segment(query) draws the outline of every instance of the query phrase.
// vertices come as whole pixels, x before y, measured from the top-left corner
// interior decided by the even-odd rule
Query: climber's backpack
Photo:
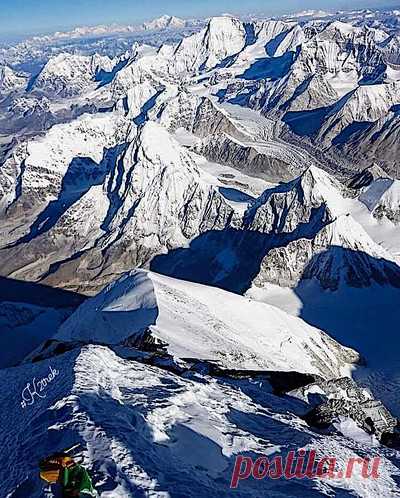
[[[40,464],[40,478],[45,481],[49,483],[56,483],[59,481],[61,469],[61,465],[59,463],[47,461],[41,461]]]
[[[64,454],[58,454],[51,456],[44,459],[39,463],[40,473],[40,478],[45,481],[49,483],[56,483],[60,481],[60,474],[64,468],[73,466],[75,464],[73,459],[69,456]]]

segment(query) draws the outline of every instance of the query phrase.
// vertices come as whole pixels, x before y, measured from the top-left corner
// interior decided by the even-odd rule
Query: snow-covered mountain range
[[[348,166],[356,161],[367,167],[369,161],[379,161],[389,174],[395,174],[398,168],[396,143],[397,109],[399,105],[399,73],[396,57],[396,36],[383,23],[379,28],[341,20],[307,21],[278,20],[243,22],[231,17],[212,18],[205,28],[174,45],[164,44],[156,53],[138,55],[135,50],[122,53],[110,60],[96,55],[59,54],[52,58],[28,86],[30,95],[42,89],[54,96],[58,96],[61,87],[71,95],[95,88],[94,82],[101,86],[109,82],[115,97],[127,92],[134,82],[157,79],[158,84],[174,83],[203,73],[203,86],[208,80],[208,92],[218,96],[220,102],[239,104],[259,111],[279,127],[274,133],[284,138],[287,133],[295,134],[294,138],[322,150],[330,157]],[[176,28],[185,24],[177,18],[165,16],[147,25],[156,31],[169,26]]]
[[[37,68],[41,66],[52,57],[65,52],[78,55],[93,55],[97,53],[104,55],[115,56],[129,49],[132,44],[138,41],[142,43],[149,43],[155,46],[166,41],[177,41],[186,36],[201,29],[205,24],[204,20],[190,19],[181,19],[175,16],[165,15],[147,22],[124,25],[118,24],[77,27],[69,31],[60,31],[43,35],[34,36],[21,41],[14,45],[0,44],[0,64],[16,66],[37,72]]]
[[[7,389],[0,392],[7,414],[1,421],[0,440],[6,464],[0,472],[6,497],[42,496],[34,461],[80,441],[80,454],[102,498],[135,496],[186,497],[230,496],[229,480],[236,455],[286,455],[293,448],[334,454],[340,461],[353,456],[380,456],[382,464],[380,479],[313,479],[246,481],[237,492],[239,497],[268,496],[399,496],[400,408],[398,404],[399,372],[397,326],[400,297],[400,177],[399,173],[400,43],[399,14],[394,11],[339,12],[307,11],[272,19],[219,16],[200,23],[166,15],[140,26],[97,26],[36,38],[1,51],[0,84],[0,377]],[[44,398],[24,399],[26,384],[49,374],[53,372]],[[32,458],[28,463],[21,456],[33,448]],[[90,38],[90,48],[76,48]]]

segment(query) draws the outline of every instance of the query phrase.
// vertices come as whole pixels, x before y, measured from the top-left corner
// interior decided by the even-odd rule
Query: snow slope
[[[399,495],[397,457],[394,451],[351,440],[345,436],[328,436],[313,432],[298,415],[304,408],[304,403],[289,397],[278,397],[269,393],[268,384],[262,382],[219,380],[197,374],[184,377],[135,361],[121,358],[105,346],[87,346],[44,361],[0,371],[0,383],[9,388],[0,392],[0,403],[8,408],[0,413],[0,437],[2,456],[7,463],[0,471],[4,496],[39,498],[43,492],[38,476],[37,462],[49,454],[78,442],[82,444],[80,461],[88,468],[101,498],[126,498],[134,496],[204,498],[211,496],[227,497],[233,495],[229,486],[236,454],[242,454],[257,457],[263,455],[285,457],[290,450],[315,449],[319,459],[324,455],[336,456],[342,469],[347,458],[359,456],[380,456],[382,460],[379,479],[363,479],[356,470],[352,478],[343,480],[271,479],[242,481],[234,494],[242,498],[264,495],[292,498],[303,496],[324,496],[393,498]],[[42,398],[34,395],[33,402],[25,392],[26,407],[21,406],[21,392],[33,378],[40,379],[49,374],[51,368],[58,373],[41,394]]]
[[[335,291],[323,291],[317,283],[311,280],[303,282],[295,289],[284,288],[270,284],[261,288],[254,285],[247,293],[248,297],[276,306],[294,316],[300,317],[308,323],[327,332],[338,341],[357,350],[365,360],[366,364],[364,368],[358,367],[352,375],[363,384],[371,389],[375,396],[382,400],[396,416],[400,415],[398,399],[400,362],[397,348],[398,332],[398,304],[400,300],[400,290],[391,286],[375,284],[365,288],[358,288],[343,286]]]
[[[24,75],[18,73],[8,66],[0,65],[0,94],[6,94],[13,91],[25,86],[27,83],[28,78]]]
[[[93,341],[105,344],[117,344],[129,339],[135,340],[149,327],[153,336],[168,344],[167,351],[177,358],[194,358],[217,361],[224,368],[292,370],[308,373],[317,373],[322,376],[338,376],[348,368],[348,362],[356,361],[357,354],[333,342],[322,332],[308,326],[300,320],[293,319],[277,309],[219,289],[174,279],[136,269],[109,286],[97,296],[84,303],[61,327],[55,338],[61,341]]]
[[[73,55],[66,53],[62,53],[50,59],[46,64],[34,81],[33,88],[44,92],[51,95],[60,95],[66,97],[75,95],[84,92],[95,79],[98,74],[102,71],[111,72],[116,62],[105,56],[100,56],[96,54],[92,56]]]

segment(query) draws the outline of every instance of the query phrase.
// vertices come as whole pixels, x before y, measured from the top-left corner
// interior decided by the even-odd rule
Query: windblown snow
[[[169,353],[178,358],[193,358],[216,361],[224,368],[291,370],[307,373],[317,373],[323,377],[330,371],[337,376],[348,371],[349,363],[357,360],[357,355],[331,340],[327,335],[306,325],[302,320],[290,317],[279,309],[218,289],[178,280],[155,274],[137,270],[112,284],[97,296],[85,302],[61,327],[55,338],[61,341],[94,341],[104,344],[118,344],[129,339],[135,342],[146,329],[150,329],[152,335],[166,344]]]
[[[79,441],[78,459],[88,468],[100,498],[201,498],[231,496],[230,481],[236,456],[286,456],[290,450],[315,449],[320,457],[334,455],[342,466],[351,456],[381,458],[379,478],[363,478],[358,471],[349,479],[246,479],[234,493],[240,497],[399,497],[399,410],[398,307],[400,300],[400,50],[399,11],[371,10],[332,13],[316,10],[269,19],[224,15],[204,20],[186,20],[168,14],[143,24],[82,27],[29,39],[12,46],[0,45],[0,366],[0,431],[2,496],[9,498],[38,498],[43,495],[36,462]],[[34,386],[47,376],[43,391],[35,392]]]
[[[81,460],[96,479],[96,487],[103,498],[134,496],[140,494],[161,498],[176,496],[203,497],[214,495],[231,497],[229,486],[235,455],[286,455],[291,449],[314,448],[319,455],[335,454],[342,466],[349,457],[378,454],[382,459],[380,479],[363,479],[357,472],[348,480],[327,481],[302,479],[290,482],[284,479],[276,481],[268,479],[243,481],[235,493],[244,498],[262,493],[292,497],[339,493],[343,496],[359,496],[396,497],[399,491],[396,482],[398,469],[392,462],[392,452],[354,442],[345,436],[330,437],[312,432],[296,413],[301,412],[302,402],[290,397],[277,397],[269,393],[267,384],[262,390],[249,381],[218,381],[206,376],[190,375],[185,378],[133,360],[121,358],[105,346],[87,346],[48,360],[0,372],[0,379],[16,396],[5,390],[1,395],[2,406],[7,405],[8,410],[1,412],[1,432],[2,454],[9,467],[2,466],[1,473],[4,496],[21,496],[40,497],[42,492],[35,463],[49,453],[78,442],[82,443]],[[22,409],[19,394],[32,378],[40,379],[48,374],[51,368],[59,373],[47,387],[43,398]]]

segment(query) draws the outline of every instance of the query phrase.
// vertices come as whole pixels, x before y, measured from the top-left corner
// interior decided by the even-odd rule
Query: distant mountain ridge
[[[88,469],[100,498],[150,497],[155,498],[227,498],[232,495],[229,483],[236,458],[284,458],[311,451],[320,459],[332,454],[340,467],[367,457],[380,459],[379,477],[366,479],[358,473],[344,479],[242,479],[237,497],[284,496],[398,497],[400,433],[398,334],[398,305],[400,301],[400,65],[400,12],[356,11],[341,13],[305,11],[293,16],[271,19],[225,15],[197,22],[166,15],[141,26],[79,28],[0,49],[0,385],[0,440],[5,464],[0,467],[1,485],[8,497],[42,498],[43,493],[36,462],[79,442],[76,458]],[[40,397],[33,391],[37,381],[45,388]]]

